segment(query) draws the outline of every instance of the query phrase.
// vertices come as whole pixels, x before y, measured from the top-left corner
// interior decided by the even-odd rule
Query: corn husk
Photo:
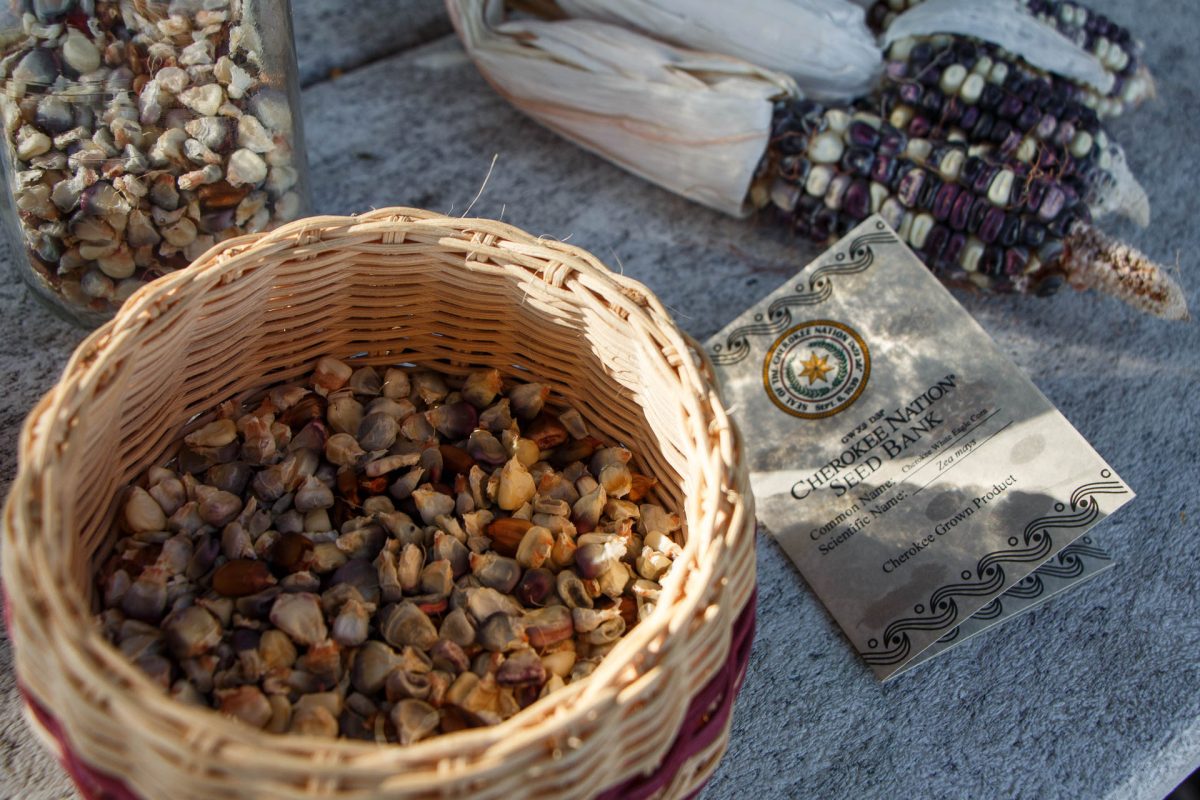
[[[557,0],[557,5],[570,16],[593,19],[634,28],[650,36],[691,48],[730,55],[790,75],[807,97],[824,100],[848,100],[871,93],[881,72],[881,53],[865,23],[863,9],[845,0],[738,0],[734,2],[698,2],[694,0]]]
[[[1091,86],[1105,96],[1112,90],[1114,77],[1097,57],[1024,10],[1018,0],[926,0],[897,17],[883,34],[884,49],[893,42],[907,37],[937,34],[952,34],[972,37],[995,44],[1016,55],[1034,67]]]
[[[731,57],[681,49],[617,26],[590,20],[559,20],[505,19],[502,0],[446,0],[451,19],[471,58],[496,90],[517,107],[560,135],[671,191],[728,214],[743,215],[749,212],[746,200],[752,178],[768,144],[774,98],[798,94],[795,84],[786,76]]]

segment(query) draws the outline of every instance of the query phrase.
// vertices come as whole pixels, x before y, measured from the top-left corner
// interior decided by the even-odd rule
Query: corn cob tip
[[[1071,230],[1066,240],[1062,264],[1072,285],[1081,289],[1096,289],[1111,295],[1142,311],[1163,319],[1184,321],[1190,319],[1187,303],[1181,287],[1170,275],[1166,268],[1159,265],[1137,250],[1110,237],[1086,223],[1077,223]]]

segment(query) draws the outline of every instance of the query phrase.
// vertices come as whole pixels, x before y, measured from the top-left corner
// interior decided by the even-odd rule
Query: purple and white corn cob
[[[1036,175],[1056,177],[1081,196],[1095,216],[1116,210],[1143,226],[1149,223],[1149,200],[1126,167],[1122,149],[1109,139],[1096,112],[1084,104],[1066,82],[1056,81],[1005,57],[995,47],[963,38],[935,37],[925,40],[904,39],[891,47],[878,100],[890,123],[912,136],[968,143],[970,155],[1022,162]]]
[[[1154,95],[1154,84],[1143,58],[1143,46],[1128,29],[1081,4],[1059,0],[1020,0],[1020,7],[1027,13],[1095,57],[1112,78],[1112,86],[1103,93],[1092,86],[1072,82],[1059,76],[1045,75],[1050,79],[1070,85],[1081,102],[1098,113],[1101,118],[1117,115]],[[887,30],[898,16],[910,8],[920,5],[925,0],[880,0],[869,9],[867,15],[868,24],[877,32]]]
[[[1078,288],[1100,288],[1149,313],[1168,318],[1186,318],[1186,304],[1179,288],[1158,266],[1095,229],[1078,181],[1035,171],[1034,164],[989,148],[974,148],[966,142],[934,137],[932,130],[904,131],[871,111],[824,107],[807,99],[777,102],[771,141],[751,195],[756,206],[772,205],[796,233],[824,245],[873,213],[879,213],[945,282],[991,291],[1050,295],[1067,283]]]

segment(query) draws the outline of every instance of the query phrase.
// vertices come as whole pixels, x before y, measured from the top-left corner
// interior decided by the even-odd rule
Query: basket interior
[[[95,394],[75,416],[63,472],[78,477],[78,485],[57,487],[69,540],[60,544],[73,573],[67,578],[92,598],[92,575],[115,541],[113,522],[122,488],[150,466],[167,461],[179,439],[222,401],[248,398],[272,384],[303,379],[323,354],[374,365],[410,364],[458,375],[479,367],[496,367],[507,379],[540,381],[551,386],[552,398],[579,409],[595,435],[633,450],[638,470],[658,478],[658,500],[683,513],[689,458],[696,457],[695,433],[689,434],[679,397],[679,380],[651,331],[636,330],[599,295],[580,285],[557,286],[556,263],[529,252],[482,260],[457,237],[348,248],[343,240],[313,242],[285,250],[242,254],[247,264],[232,280],[221,280],[201,295],[179,298],[183,311],[168,323],[114,334],[138,337],[95,386]]]
[[[269,235],[228,241],[186,269],[146,286],[78,349],[59,384],[34,411],[22,437],[22,464],[6,509],[4,568],[18,672],[28,695],[57,717],[81,760],[134,786],[143,796],[285,798],[389,796],[409,798],[571,796],[656,770],[683,725],[692,696],[726,665],[732,626],[754,586],[753,519],[736,437],[690,344],[642,287],[608,272],[579,249],[534,239],[502,223],[449,219],[410,209],[387,209],[359,218],[320,217],[291,224]],[[150,680],[103,639],[94,621],[93,575],[118,537],[113,524],[122,488],[173,455],[175,444],[223,401],[248,399],[274,384],[303,380],[323,354],[374,365],[410,364],[454,374],[491,366],[510,379],[544,381],[560,401],[579,410],[595,435],[635,452],[635,469],[658,479],[657,500],[680,513],[690,534],[684,568],[672,572],[655,613],[636,627],[592,674],[497,726],[456,733],[406,748],[383,748],[356,742],[269,735],[182,704],[150,688]],[[698,773],[688,768],[671,779],[691,787]]]

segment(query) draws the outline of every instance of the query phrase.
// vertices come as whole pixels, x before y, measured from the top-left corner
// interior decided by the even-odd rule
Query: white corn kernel
[[[871,208],[871,213],[878,213],[889,196],[889,188],[877,182],[872,182],[870,186]]]
[[[809,173],[805,186],[805,191],[810,195],[823,198],[833,177],[833,172],[831,168],[819,165],[812,168]]]
[[[898,105],[891,113],[889,117],[890,124],[900,130],[905,130],[913,118],[913,111],[909,106],[903,105]]]
[[[1083,158],[1091,153],[1094,143],[1093,137],[1086,131],[1081,131],[1077,132],[1070,145],[1070,152],[1077,158]]]
[[[830,131],[826,131],[814,137],[808,146],[807,153],[811,161],[818,164],[829,164],[838,162],[843,154],[844,146],[841,134]]]
[[[824,118],[828,129],[835,132],[840,133],[844,132],[850,124],[850,116],[845,112],[838,109],[831,109],[826,111]]]
[[[944,71],[941,76],[940,85],[942,92],[948,95],[954,94],[959,88],[967,77],[967,72],[965,67],[960,64],[953,64]]]
[[[989,187],[988,194],[988,198],[994,205],[1002,207],[1007,206],[1013,186],[1015,177],[1012,171],[1007,169],[1001,169],[993,179]]]
[[[903,207],[898,200],[892,197],[888,197],[883,203],[878,212],[886,223],[894,230],[899,230],[904,219],[905,211]]]
[[[911,160],[918,163],[924,164],[930,153],[932,148],[931,144],[928,140],[919,138],[913,138],[908,141],[905,150],[905,156]]]
[[[964,151],[957,148],[945,152],[938,166],[938,172],[948,181],[955,181],[959,176],[966,159]]]
[[[978,74],[972,74],[965,79],[961,87],[959,94],[962,99],[965,103],[972,104],[976,103],[979,99],[985,84],[983,77]]]
[[[1036,139],[1030,136],[1026,136],[1021,142],[1016,152],[1016,158],[1023,163],[1031,163],[1037,154],[1038,150],[1038,143]]]
[[[934,226],[934,219],[929,213],[921,213],[916,216],[914,220],[908,236],[908,240],[911,246],[915,249],[921,249],[924,245],[928,235]]]
[[[964,247],[960,259],[961,266],[969,272],[974,272],[978,270],[978,264],[984,252],[984,245],[978,238],[970,237]]]

